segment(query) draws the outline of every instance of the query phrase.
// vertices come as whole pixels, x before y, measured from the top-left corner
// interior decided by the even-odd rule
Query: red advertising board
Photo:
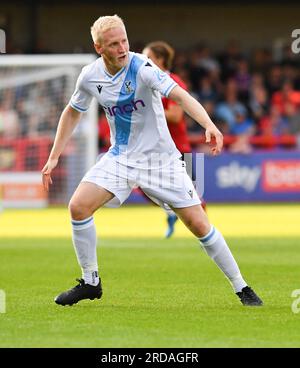
[[[287,192],[285,191],[300,192],[300,160],[268,160],[263,163],[262,178],[262,183],[263,187],[266,192]]]

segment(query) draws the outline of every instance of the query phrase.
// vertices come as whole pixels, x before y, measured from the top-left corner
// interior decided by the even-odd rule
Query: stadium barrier
[[[260,151],[254,152],[250,155],[224,153],[223,155],[216,157],[205,157],[205,175],[204,179],[205,185],[204,198],[209,202],[257,202],[300,201],[300,151],[279,151]]]
[[[224,153],[217,157],[204,156],[204,198],[209,202],[293,201],[300,201],[300,152],[294,149],[297,145],[297,137],[293,136],[267,137],[251,136],[251,143],[258,147],[249,155]],[[67,183],[71,173],[74,169],[73,161],[74,151],[72,143],[66,149],[61,159],[62,163],[56,169],[53,174],[54,184],[48,196],[42,189],[40,172],[47,159],[53,142],[53,138],[40,136],[14,139],[10,138],[0,138],[0,185],[2,193],[4,207],[43,207],[49,204],[66,204],[74,187],[66,189],[66,184],[62,188],[61,183]],[[138,190],[134,190],[126,203],[148,203]],[[201,135],[190,136],[192,145],[205,143],[205,137]],[[231,144],[236,138],[232,136],[224,136],[225,147]],[[292,148],[289,150],[274,150],[274,146],[279,147]],[[264,148],[262,151],[257,148]]]
[[[47,160],[53,141],[48,137],[36,137],[34,138],[4,138],[0,139],[0,183],[2,195],[2,206],[8,208],[19,208],[28,207],[35,208],[46,207],[48,204],[48,195],[43,189],[41,179],[41,170]]]

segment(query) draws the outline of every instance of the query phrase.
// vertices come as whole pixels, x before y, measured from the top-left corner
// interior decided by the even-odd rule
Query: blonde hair
[[[101,42],[101,37],[103,33],[104,32],[110,29],[118,27],[125,27],[123,20],[117,15],[116,14],[112,16],[102,16],[97,19],[94,23],[91,28],[91,33],[93,41],[96,44],[100,42]]]

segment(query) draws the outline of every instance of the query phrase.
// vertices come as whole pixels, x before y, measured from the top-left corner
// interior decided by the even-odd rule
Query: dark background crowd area
[[[282,50],[281,60],[274,60],[274,56],[269,49],[256,49],[248,55],[243,54],[238,42],[230,41],[222,53],[214,54],[208,45],[199,45],[186,53],[178,51],[174,64],[174,72],[180,75],[187,84],[194,97],[202,104],[212,119],[225,135],[231,135],[241,137],[229,149],[246,153],[252,149],[247,138],[255,135],[264,136],[271,136],[296,135],[300,133],[300,57],[292,53],[290,46]],[[188,128],[191,133],[201,131],[200,126],[188,119]]]

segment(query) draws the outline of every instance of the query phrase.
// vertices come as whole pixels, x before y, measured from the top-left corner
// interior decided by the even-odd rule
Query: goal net
[[[49,194],[45,193],[41,185],[41,170],[45,164],[52,146],[60,114],[68,102],[74,90],[77,78],[83,66],[95,60],[95,56],[86,54],[80,55],[3,55],[0,59],[0,189],[3,207],[41,207],[51,204],[62,204],[67,203],[83,175],[95,162],[97,154],[97,103],[93,101],[88,111],[82,117],[60,159],[58,166],[53,172],[53,183]]]

